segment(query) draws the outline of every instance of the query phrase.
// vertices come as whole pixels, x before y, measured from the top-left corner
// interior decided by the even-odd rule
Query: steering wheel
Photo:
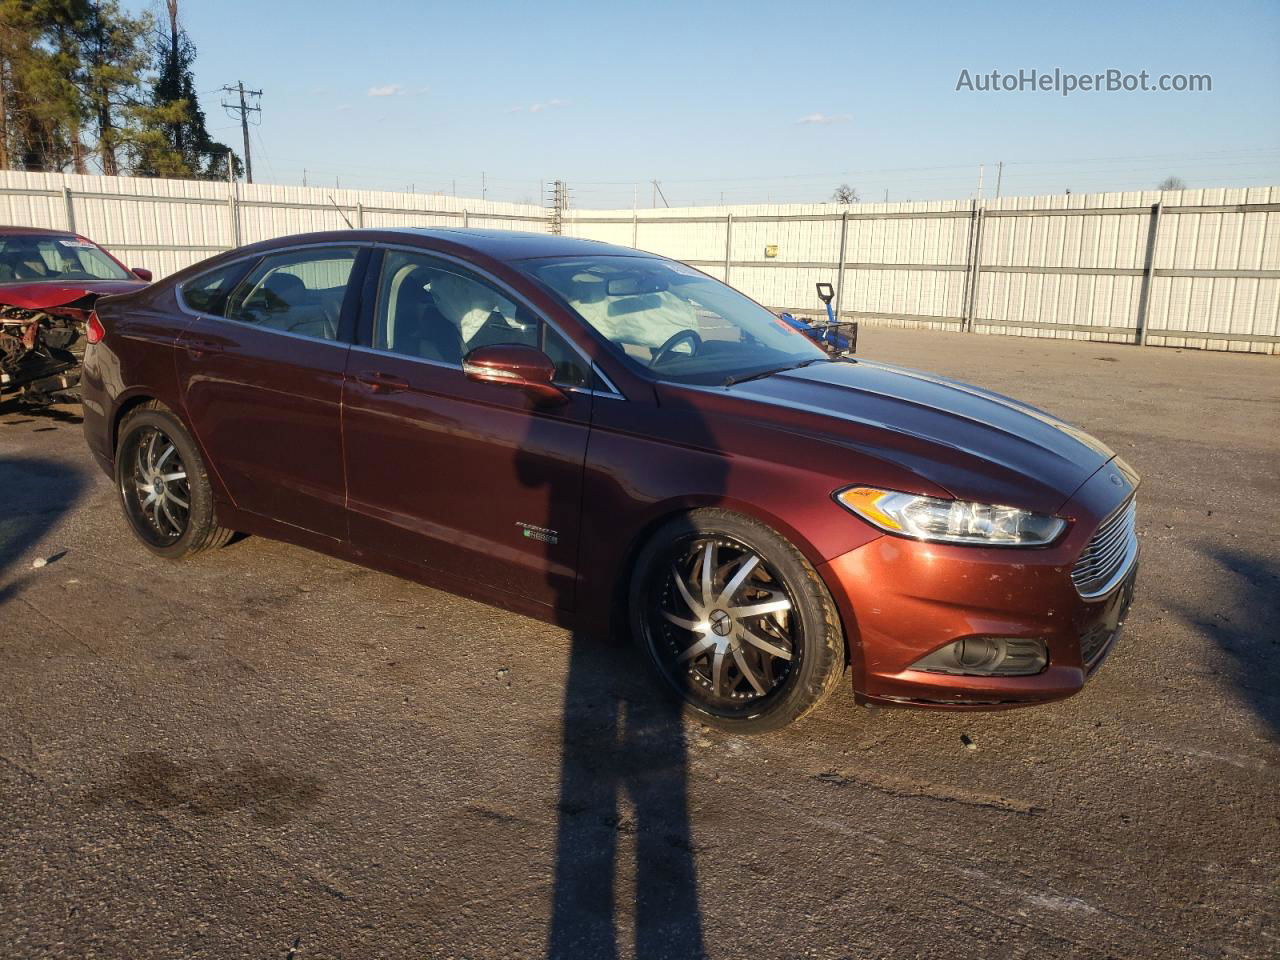
[[[685,339],[689,340],[692,346],[692,353],[696,353],[704,341],[698,332],[692,329],[683,329],[675,333],[664,342],[653,356],[650,362],[650,367],[656,367],[661,363],[666,360],[668,356],[674,352],[674,347]]]

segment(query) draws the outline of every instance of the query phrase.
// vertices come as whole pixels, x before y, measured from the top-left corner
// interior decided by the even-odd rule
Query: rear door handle
[[[398,376],[381,372],[363,372],[356,375],[356,379],[367,387],[372,393],[379,394],[406,391],[409,387],[408,381]]]

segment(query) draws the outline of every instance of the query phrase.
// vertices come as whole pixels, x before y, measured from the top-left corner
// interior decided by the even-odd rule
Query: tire
[[[120,427],[115,456],[115,482],[127,522],[142,544],[159,556],[175,560],[203,550],[222,547],[235,533],[217,525],[211,488],[203,460],[188,430],[172,412],[154,400],[128,414]]]
[[[632,572],[628,606],[630,629],[667,688],[682,700],[687,714],[710,724],[740,733],[760,733],[784,727],[810,712],[831,693],[845,670],[845,642],[835,605],[816,571],[793,545],[769,527],[743,515],[717,508],[695,510],[663,524],[641,548]]]

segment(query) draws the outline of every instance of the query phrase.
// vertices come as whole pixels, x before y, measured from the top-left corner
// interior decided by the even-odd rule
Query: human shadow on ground
[[[689,807],[686,736],[681,707],[651,677],[652,666],[635,646],[618,638],[590,635],[579,629],[573,631],[563,705],[560,783],[551,916],[546,952],[549,960],[609,960],[630,951],[618,944],[629,928],[634,939],[633,955],[641,960],[695,960],[705,955]],[[589,461],[582,487],[562,479],[567,475],[554,460],[585,456],[588,425],[582,422],[580,441],[567,442],[566,420],[577,416],[599,428],[600,405],[626,401],[598,398],[593,415],[580,404],[531,411],[528,432],[516,456],[516,474],[523,487],[544,489],[549,528],[558,528],[562,517],[581,518],[574,525],[583,545],[579,556],[593,555],[584,548],[590,539],[616,535],[604,511],[601,487],[609,481],[592,475]],[[565,610],[575,605],[574,591],[608,589],[624,597],[617,585],[603,586],[595,571],[581,571],[576,586],[556,585],[554,602]],[[682,440],[712,450],[713,446],[695,411],[681,417]],[[614,620],[624,633],[626,616]],[[718,476],[718,464],[708,471]]]

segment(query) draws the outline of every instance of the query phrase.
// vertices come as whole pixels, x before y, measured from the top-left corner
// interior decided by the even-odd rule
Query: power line
[[[242,131],[244,148],[246,183],[253,183],[251,152],[249,132],[249,114],[254,113],[261,115],[260,99],[262,95],[262,90],[246,90],[243,81],[238,81],[235,86],[222,86],[222,91],[232,94],[238,93],[238,103],[228,103],[224,100],[221,105],[230,113],[238,114]],[[260,102],[250,105],[246,100],[246,96],[256,98]]]

